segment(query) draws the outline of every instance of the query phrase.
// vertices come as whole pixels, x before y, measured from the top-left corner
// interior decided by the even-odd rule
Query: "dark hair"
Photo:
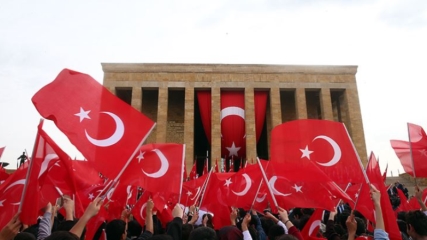
[[[266,234],[268,234],[269,229],[273,226],[275,225],[274,221],[271,219],[264,217],[260,217],[261,224],[263,229]]]
[[[44,239],[46,240],[79,240],[79,237],[76,235],[68,231],[57,231],[55,232],[54,232],[49,236]]]
[[[134,236],[135,236],[139,237],[142,232],[142,226],[135,220],[133,220],[128,222],[128,228],[127,237],[130,238]]]
[[[406,212],[405,211],[401,211],[397,213],[397,219],[399,220],[406,221]]]
[[[273,225],[268,231],[268,239],[273,240],[277,238],[275,237],[279,237],[285,234],[284,228],[282,226],[278,225]]]
[[[77,223],[78,219],[74,219],[76,220],[68,220],[61,222],[58,226],[57,231],[70,231],[75,224]],[[80,237],[80,240],[84,240],[85,232],[86,232],[86,228],[85,227]]]
[[[194,229],[194,226],[191,224],[183,224],[182,227],[182,240],[188,240],[191,233]]]
[[[295,236],[287,234],[285,234],[281,236],[275,239],[279,240],[297,240],[299,239],[295,237]]]
[[[366,226],[364,220],[358,217],[355,217],[355,219],[357,224],[356,235],[359,236],[366,233]]]
[[[155,235],[149,238],[149,240],[173,240],[173,239],[170,235],[164,234],[158,234],[160,235]]]
[[[17,234],[14,238],[14,240],[36,240],[36,237],[32,234],[28,232],[21,232]]]
[[[407,226],[406,222],[399,219],[397,220],[397,224],[399,228],[400,232],[407,234]]]
[[[112,240],[120,240],[125,232],[126,230],[126,224],[123,220],[119,219],[115,219],[107,223],[106,227],[106,231],[107,239]]]
[[[203,215],[202,218],[202,225],[204,221],[205,216],[206,217],[208,218],[206,225],[206,226],[211,228],[214,229],[213,220],[213,216],[211,214],[207,213]]]
[[[190,233],[189,240],[216,240],[217,238],[216,232],[211,228],[207,227],[200,227],[195,229]]]
[[[415,210],[417,211],[411,211],[407,213],[406,218],[406,222],[409,226],[410,224],[414,230],[418,235],[423,236],[427,236],[427,217],[424,213],[419,210]]]

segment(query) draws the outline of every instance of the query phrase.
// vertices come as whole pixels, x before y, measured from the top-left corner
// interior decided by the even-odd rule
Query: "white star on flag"
[[[297,191],[295,192],[302,192],[301,188],[303,187],[301,186],[299,186],[295,184],[294,185],[292,188],[293,188]]]
[[[226,147],[229,152],[229,156],[233,156],[233,155],[237,157],[238,155],[238,151],[239,151],[241,147],[236,147],[234,142],[233,142],[231,147]]]
[[[3,203],[5,200],[1,200],[0,203],[0,207],[3,207],[4,206]]]
[[[85,111],[84,110],[81,106],[80,108],[80,112],[76,114],[73,115],[80,117],[78,118],[80,118],[80,122],[81,122],[85,119],[92,119],[87,115],[91,112],[89,111],[91,110]]]
[[[427,152],[426,149],[421,149],[423,150],[419,150],[419,151],[423,156],[427,156]]]
[[[93,194],[91,193],[90,193],[88,198],[91,200],[93,200],[95,198]]]
[[[164,209],[168,209],[168,207],[166,203],[164,206]]]
[[[307,157],[310,161],[310,154],[314,152],[312,150],[311,152],[308,148],[308,144],[305,148],[306,149],[301,149],[299,150],[303,153],[302,154],[301,158]]]
[[[138,159],[138,163],[140,163],[141,160],[145,158],[144,157],[145,152],[141,152],[141,150],[139,154],[136,158]]]
[[[232,182],[230,178],[228,179],[227,179],[225,184],[223,185],[228,187],[229,187],[229,186]]]
[[[186,194],[189,196],[193,195],[191,194],[193,193],[189,191],[188,190]]]

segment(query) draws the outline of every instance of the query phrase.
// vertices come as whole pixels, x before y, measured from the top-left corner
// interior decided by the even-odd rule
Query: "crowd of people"
[[[131,215],[129,210],[123,210],[121,219],[117,219],[102,223],[94,235],[93,239],[123,240],[127,239],[148,240],[164,239],[173,240],[229,240],[240,239],[247,240],[251,239],[258,240],[304,240],[301,232],[314,210],[295,208],[288,211],[278,206],[278,214],[273,214],[267,208],[263,213],[259,213],[254,210],[248,210],[232,208],[230,212],[230,225],[215,231],[212,221],[213,217],[208,212],[199,217],[200,211],[194,206],[185,209],[178,203],[172,210],[173,220],[166,224],[162,224],[156,215],[153,201],[149,199],[146,203],[145,225],[141,226]],[[74,219],[74,201],[69,198],[64,198],[63,207],[65,211],[65,217],[58,212],[58,207],[49,203],[44,210],[44,214],[36,225],[30,226],[23,226],[19,219],[19,214],[16,214],[0,232],[0,240],[10,240],[35,239],[39,240],[68,239],[76,240],[85,238],[85,227],[91,219],[97,215],[103,203],[103,199],[97,197],[89,205],[80,219]],[[381,192],[371,185],[371,198],[373,202],[376,219],[375,227],[372,233],[369,229],[366,219],[356,211],[352,211],[347,204],[340,204],[335,211],[326,211],[316,237],[329,240],[352,239],[363,237],[377,239],[389,239],[384,223],[380,199]],[[427,239],[427,208],[422,199],[422,191],[416,186],[415,195],[421,207],[421,210],[406,212],[400,212],[397,217],[402,239]]]

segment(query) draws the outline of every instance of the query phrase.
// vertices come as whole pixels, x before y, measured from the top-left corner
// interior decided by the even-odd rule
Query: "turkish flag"
[[[360,183],[365,182],[361,164],[352,142],[343,123],[324,120],[305,119],[287,122],[277,126],[272,130],[271,139],[271,161],[291,164],[297,168],[287,166],[292,169],[300,169],[298,162],[309,161],[315,163],[317,167],[323,171],[334,181],[338,184],[346,185],[350,182],[355,183]]]
[[[319,208],[331,210],[335,207],[334,203],[336,199],[342,199],[346,201],[351,201],[350,197],[321,171],[309,161],[301,161],[299,167],[304,171],[296,171],[293,165],[285,164],[271,161],[265,171],[268,179],[268,183],[274,194],[279,205],[284,208],[300,207],[309,208]]]
[[[144,191],[140,198],[136,203],[132,209],[131,212],[133,216],[138,222],[141,226],[143,226],[145,225],[146,209],[146,204],[150,197],[148,192]]]
[[[324,211],[323,209],[319,209],[317,208],[313,213],[305,225],[301,232],[301,236],[302,235],[304,240],[315,240],[326,239],[319,236],[318,236],[320,228],[320,225],[323,219],[323,215]]]
[[[0,185],[0,229],[2,229],[18,211],[21,199],[22,194],[26,180],[26,175],[29,165],[25,164],[10,176],[4,183]]]
[[[155,123],[110,92],[98,82],[88,75],[71,70],[63,69],[55,80],[42,88],[32,97],[32,101],[40,114],[45,118],[54,121],[56,125],[69,139],[85,157],[89,161],[93,162],[94,166],[104,175],[112,179],[116,177],[128,160],[141,145],[153,128]]]
[[[189,175],[190,180],[196,179],[197,177],[197,161],[195,161],[190,172],[190,177]]]
[[[414,124],[408,123],[409,141],[391,140],[391,145],[400,161],[406,173],[416,177],[427,177],[427,135],[422,127]]]
[[[222,136],[221,149],[221,156],[227,156],[227,158],[236,157],[245,157],[246,153],[246,147],[245,110],[245,106],[244,91],[222,91],[221,94],[221,132]]]
[[[212,173],[208,183],[202,200],[201,209],[205,211],[213,214],[213,222],[215,229],[219,229],[224,226],[228,226],[230,223],[230,212],[231,210],[230,205],[227,201],[225,193],[225,184],[226,180],[236,173]]]
[[[366,173],[371,183],[380,191],[381,195],[381,206],[383,217],[385,227],[385,231],[389,234],[389,238],[394,240],[395,239],[401,239],[400,231],[397,224],[397,220],[391,205],[389,197],[385,186],[383,180],[382,182],[382,177],[378,162],[372,152],[370,156],[369,162],[366,169]]]
[[[259,166],[254,164],[247,167],[236,173],[226,180],[224,184],[224,188],[228,204],[231,206],[247,209],[250,209],[255,198],[256,198],[260,183],[263,177],[261,172]]]
[[[142,146],[134,158],[124,172],[121,178],[121,182],[124,184],[128,184],[140,186],[146,190],[152,192],[166,192],[179,194],[181,190],[183,179],[183,171],[185,152],[185,145],[181,144],[148,144]]]
[[[184,183],[182,187],[182,194],[180,203],[184,204],[184,206],[190,206],[194,205],[201,196],[203,191],[203,188],[207,180],[208,174],[206,174],[196,179],[185,182]]]
[[[366,183],[362,183],[360,184],[356,184],[352,185],[347,189],[346,193],[355,200],[347,202],[351,207],[351,208],[356,210],[358,211],[370,221],[375,223],[375,212],[373,203],[370,197],[370,186]],[[357,205],[355,207],[355,205],[356,200],[357,201]]]
[[[406,197],[401,189],[397,189],[398,195],[400,199],[400,203],[399,207],[400,211],[410,211],[410,204],[409,206],[408,201]]]

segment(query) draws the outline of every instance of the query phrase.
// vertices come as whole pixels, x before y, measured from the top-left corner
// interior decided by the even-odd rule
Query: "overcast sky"
[[[31,102],[31,97],[42,87],[52,81],[64,67],[89,74],[102,83],[103,76],[100,62],[146,63],[204,63],[281,64],[358,65],[357,81],[365,133],[367,150],[376,152],[383,170],[388,161],[390,171],[395,175],[398,169],[403,170],[389,143],[390,139],[407,140],[406,122],[411,122],[427,128],[427,116],[424,112],[426,99],[427,13],[427,0],[358,0],[290,1],[286,0],[256,1],[240,0],[188,1],[36,1],[2,0],[0,11],[0,147],[7,146],[0,161],[11,162],[10,168],[16,168],[16,160],[25,148],[31,154],[40,116]],[[71,157],[82,158],[80,154],[56,128],[52,123],[46,122],[44,128]]]

